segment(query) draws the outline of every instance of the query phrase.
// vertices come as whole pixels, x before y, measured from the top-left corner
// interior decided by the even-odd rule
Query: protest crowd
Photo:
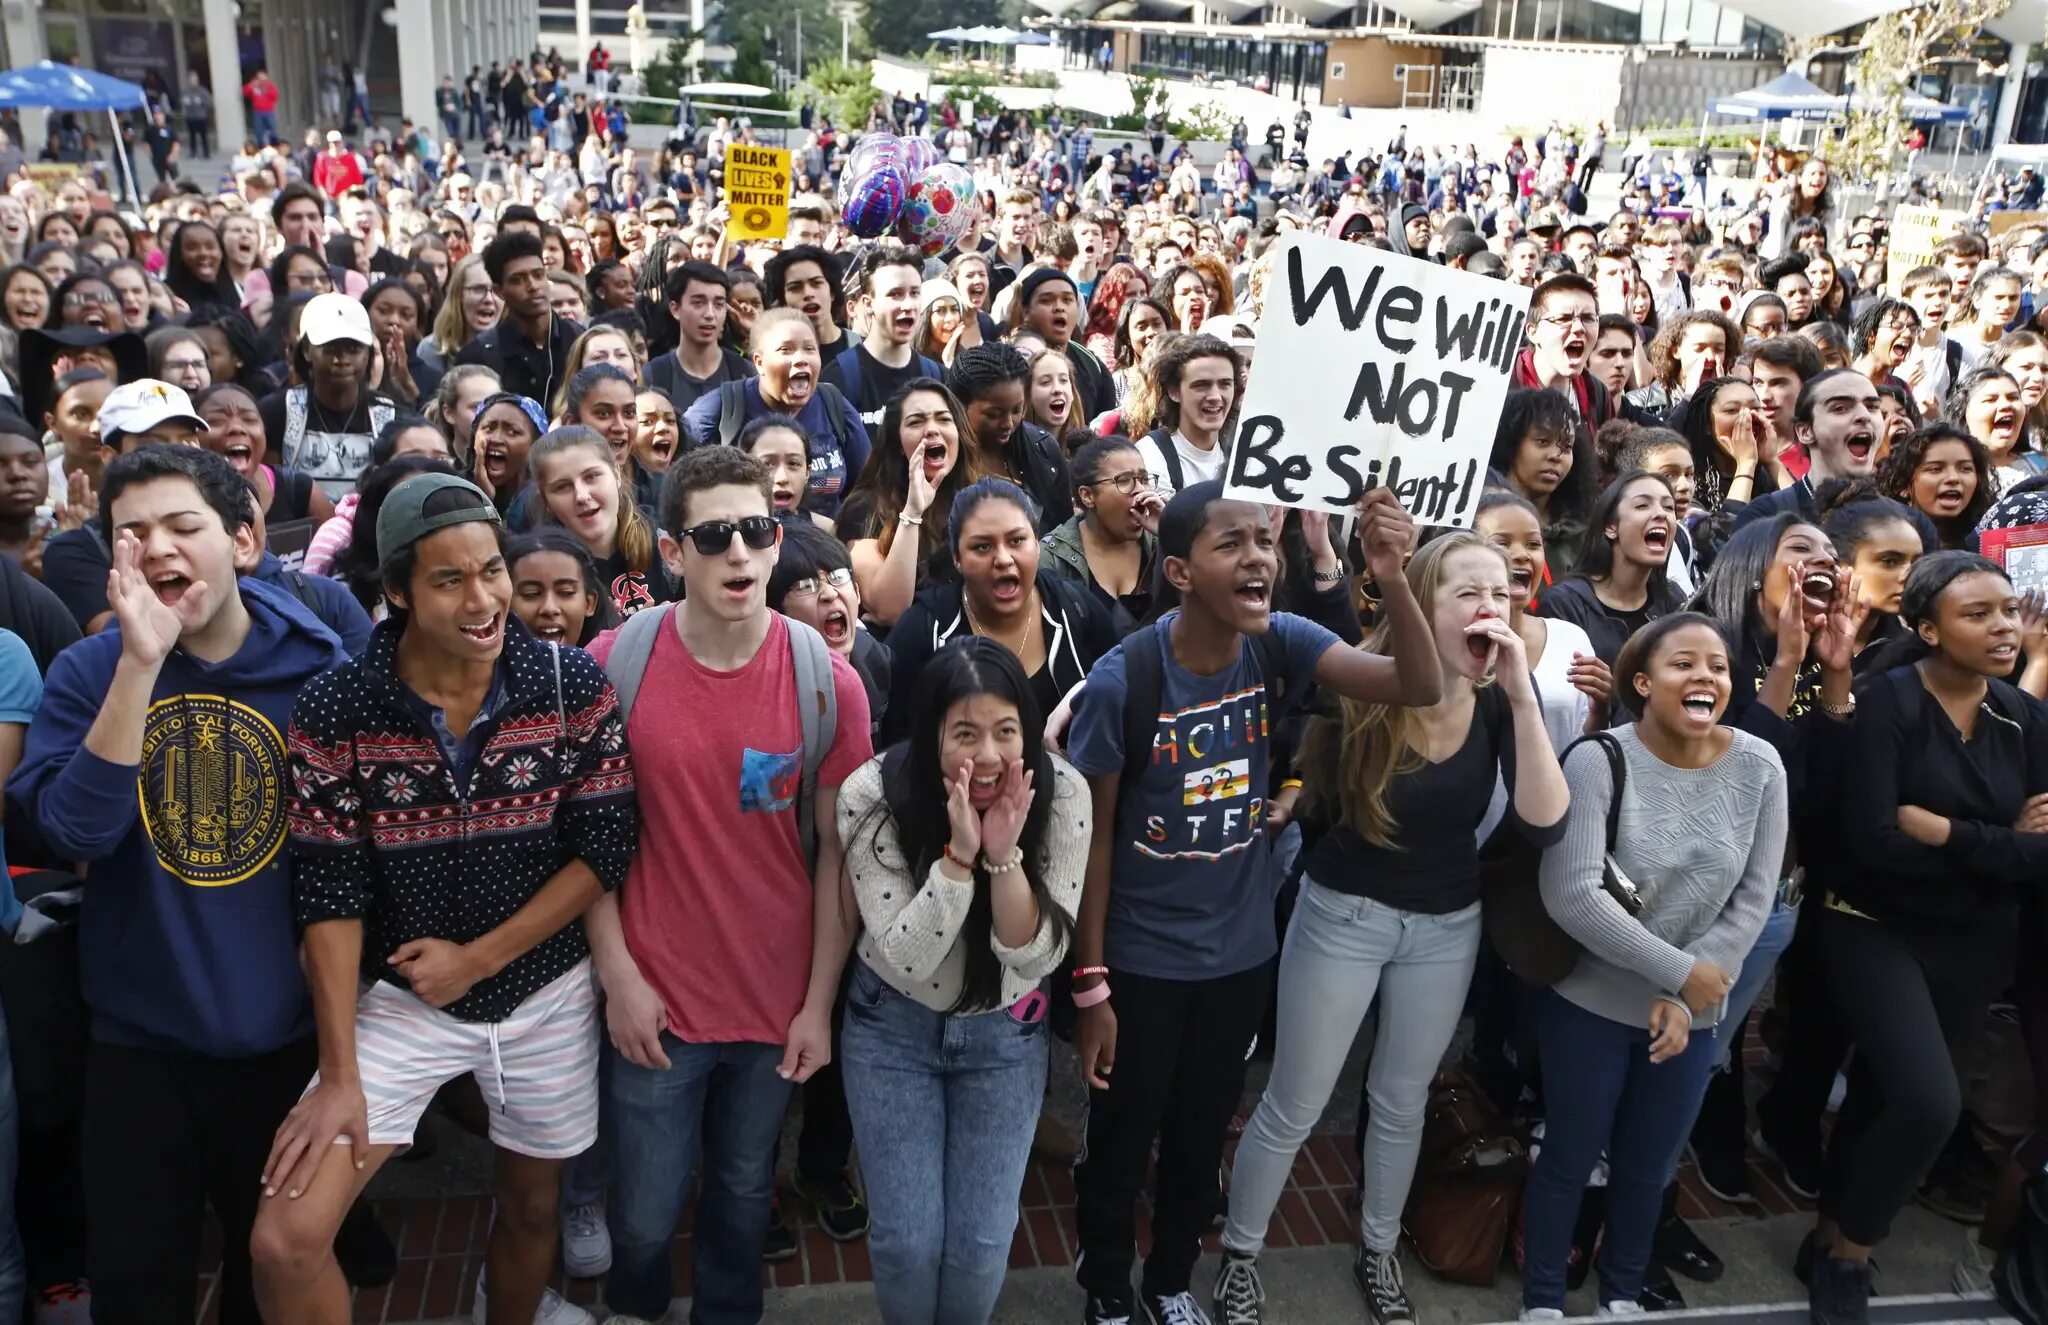
[[[1080,1249],[1071,1312],[1089,1325],[1249,1325],[1264,1318],[1260,1257],[1288,1174],[1373,1019],[1358,1128],[1357,1290],[1374,1325],[1415,1322],[1408,1277],[1521,1275],[1523,1319],[1556,1320],[1583,1284],[1605,1316],[1674,1309],[1724,1263],[1676,1203],[1681,1156],[1724,1201],[1753,1206],[1756,1166],[1819,1209],[1797,1259],[1816,1325],[1866,1321],[1877,1250],[1915,1200],[1957,1220],[1957,1286],[1981,1291],[2048,1156],[2048,1130],[1996,1131],[1966,1108],[1969,1048],[1989,1018],[2015,1020],[2048,1126],[2048,232],[1962,228],[1889,283],[1887,217],[1845,214],[1824,158],[1768,163],[1748,204],[1711,203],[1670,158],[1553,128],[1497,159],[1409,141],[1311,166],[1304,123],[1238,142],[1205,178],[1185,144],[1096,153],[1086,125],[885,100],[857,127],[806,106],[782,234],[724,199],[726,161],[772,161],[743,120],[686,126],[651,156],[625,146],[623,119],[532,61],[445,84],[444,125],[381,132],[342,81],[302,152],[252,139],[219,186],[166,173],[140,212],[110,211],[88,178],[0,195],[0,738],[10,890],[0,893],[0,1320],[185,1325],[212,1211],[223,1325],[339,1323],[396,1254],[362,1196],[432,1112],[492,1143],[495,1196],[477,1323],[590,1321],[559,1288],[597,1275],[613,1321],[660,1321],[678,1293],[671,1248],[694,1187],[690,1320],[761,1320],[764,1263],[793,1255],[792,1202],[837,1240],[866,1239],[879,1315],[891,1325],[976,1325],[1001,1295],[1028,1162],[1071,1163]],[[1318,454],[1354,437],[1384,464],[1320,505],[1250,501],[1274,418],[1332,374],[1352,405],[1291,432]],[[1400,431],[1389,375],[1443,352],[1425,294],[1486,302],[1461,422]],[[1474,474],[1417,499],[1430,447],[1476,427]],[[1079,1071],[1089,1091],[1080,1135],[1041,1110],[1051,1073]],[[1618,210],[1590,214],[1585,193],[1610,160],[1626,181]],[[1754,1033],[1776,1066],[1754,1106],[1741,1049]],[[950,181],[954,210],[918,212],[903,180]],[[1423,346],[1395,364],[1401,295]],[[1290,318],[1328,357],[1273,348]]]

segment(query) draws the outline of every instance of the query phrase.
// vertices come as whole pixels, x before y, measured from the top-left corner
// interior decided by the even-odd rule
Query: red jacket
[[[312,170],[313,183],[330,199],[339,197],[346,189],[364,184],[365,180],[359,161],[353,152],[344,152],[338,155],[332,152],[323,152],[316,159]]]
[[[243,92],[250,102],[252,110],[258,113],[273,113],[279,100],[280,91],[274,83],[266,79],[261,81],[252,81],[244,87]]]

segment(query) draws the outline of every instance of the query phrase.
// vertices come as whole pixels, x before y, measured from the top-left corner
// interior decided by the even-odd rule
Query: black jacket
[[[889,631],[887,642],[892,656],[891,695],[877,749],[908,737],[916,684],[926,662],[948,643],[972,634],[963,603],[961,584],[948,580],[920,590],[905,613]],[[1046,661],[1041,675],[1055,692],[1063,695],[1086,676],[1097,660],[1119,642],[1109,611],[1100,604],[1088,586],[1061,578],[1042,565],[1036,578],[1043,616]]]

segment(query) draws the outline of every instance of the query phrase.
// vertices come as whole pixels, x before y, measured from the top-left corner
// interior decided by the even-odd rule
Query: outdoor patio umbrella
[[[131,196],[139,201],[141,197],[121,135],[117,111],[146,109],[148,99],[142,87],[93,70],[46,61],[0,74],[0,108],[38,108],[56,111],[106,111],[113,134],[113,146]]]

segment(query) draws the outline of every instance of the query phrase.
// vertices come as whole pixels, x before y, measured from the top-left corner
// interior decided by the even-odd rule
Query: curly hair
[[[1648,352],[1655,381],[1668,389],[1679,388],[1681,368],[1678,358],[1678,346],[1692,328],[1704,325],[1713,327],[1721,332],[1724,343],[1719,365],[1724,372],[1731,366],[1742,345],[1742,334],[1732,319],[1717,311],[1695,310],[1680,314],[1661,326],[1650,344]]]
[[[1897,441],[1876,467],[1875,478],[1881,493],[1915,509],[1920,509],[1914,499],[1914,478],[1928,451],[1937,443],[1957,443],[1965,448],[1976,477],[1974,489],[1962,512],[1947,520],[1925,512],[1936,524],[1944,546],[1960,546],[1963,536],[1973,529],[1994,501],[1994,485],[1987,449],[1963,427],[1950,422],[1937,422],[1916,430]]]
[[[1234,348],[1217,337],[1201,332],[1182,334],[1153,359],[1146,375],[1151,378],[1158,397],[1158,426],[1178,428],[1180,420],[1180,405],[1173,399],[1172,390],[1180,386],[1183,371],[1190,362],[1200,358],[1216,357],[1228,360],[1237,376],[1243,373],[1243,360]]]

